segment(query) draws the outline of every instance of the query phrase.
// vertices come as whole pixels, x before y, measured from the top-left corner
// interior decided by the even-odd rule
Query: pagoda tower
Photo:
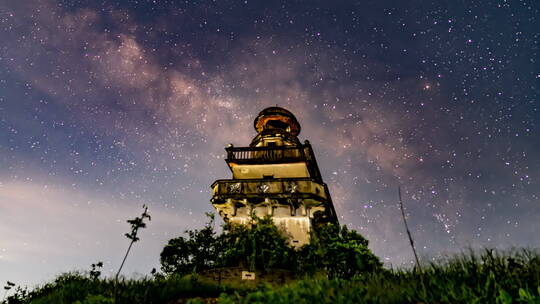
[[[212,203],[224,221],[240,224],[248,224],[254,214],[258,217],[271,216],[275,224],[287,233],[290,237],[292,245],[299,247],[309,242],[310,231],[314,225],[331,222],[337,223],[337,218],[327,185],[323,181],[311,145],[307,140],[302,144],[297,137],[301,129],[300,125],[294,115],[289,111],[280,107],[270,107],[261,111],[254,121],[254,127],[258,133],[248,147],[234,147],[231,143],[225,149],[227,153],[226,162],[232,172],[232,179],[217,180],[212,185]]]

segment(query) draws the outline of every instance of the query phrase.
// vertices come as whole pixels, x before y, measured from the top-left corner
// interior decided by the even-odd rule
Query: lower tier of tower
[[[320,212],[325,210],[321,207],[308,209],[303,206],[297,206],[280,204],[276,202],[264,204],[251,204],[246,201],[237,202],[232,200],[222,204],[213,204],[220,216],[227,222],[235,224],[248,224],[253,220],[253,216],[261,218],[266,216],[270,216],[277,227],[281,229],[289,239],[292,246],[299,247],[309,242],[310,234],[313,223],[313,216],[314,212]]]
[[[288,217],[272,217],[274,224],[287,236],[290,241],[290,244],[295,247],[298,248],[308,243],[310,239],[310,233],[313,225],[311,219],[307,217],[290,216]],[[227,220],[230,223],[236,224],[249,225],[252,219],[249,217],[233,217]]]
[[[255,179],[247,180],[243,179],[219,180],[212,185],[213,191],[211,202],[219,214],[225,221],[240,224],[249,223],[253,217],[271,217],[276,225],[281,228],[290,238],[292,246],[301,246],[309,242],[310,231],[313,225],[324,222],[337,222],[332,203],[329,198],[327,186],[308,178],[290,178],[286,179]]]

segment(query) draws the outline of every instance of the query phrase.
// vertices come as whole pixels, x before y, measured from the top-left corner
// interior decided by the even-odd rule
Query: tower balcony
[[[260,199],[269,198],[273,199],[286,198],[312,199],[316,201],[323,202],[328,200],[327,195],[326,186],[309,178],[301,178],[289,179],[285,178],[281,179],[231,180],[217,180],[212,185],[213,192],[211,201],[214,203],[223,202],[228,199]]]
[[[227,156],[226,161],[227,163],[244,164],[268,164],[279,163],[302,162],[306,162],[310,159],[309,148],[307,145],[300,145],[296,146],[275,146],[253,147],[226,147]]]
[[[283,165],[282,169],[287,171],[279,174],[270,174],[277,178],[310,178],[320,183],[322,180],[311,145],[306,141],[304,145],[300,144],[292,146],[284,145],[285,146],[236,147],[230,146],[225,149],[227,153],[226,162],[233,173],[234,179],[254,179],[261,178],[264,176],[257,176],[257,173],[244,173],[252,170],[254,166]],[[306,172],[306,174],[293,174],[302,171]],[[267,175],[264,170],[260,171],[262,175]]]

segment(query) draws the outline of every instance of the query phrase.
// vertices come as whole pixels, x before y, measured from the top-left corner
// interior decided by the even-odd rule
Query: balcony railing
[[[306,150],[307,148],[303,146],[274,146],[272,147],[230,147],[226,148],[227,154],[226,162],[243,163],[272,163],[297,162],[306,161],[308,160]]]
[[[238,198],[261,197],[275,197],[290,198],[294,197],[301,198],[313,198],[322,201],[327,200],[325,185],[318,183],[311,179],[307,178],[298,178],[296,179],[277,179],[237,180],[217,180],[212,186],[214,199]]]
[[[322,180],[311,146],[307,140],[306,143],[302,145],[292,146],[276,146],[254,147],[228,147],[225,149],[227,153],[226,162],[230,165],[231,163],[243,165],[262,164],[290,163],[299,162],[306,162],[311,178],[322,182]]]

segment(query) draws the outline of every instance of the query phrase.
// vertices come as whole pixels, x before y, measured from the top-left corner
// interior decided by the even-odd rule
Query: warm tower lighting
[[[314,225],[330,222],[337,222],[337,218],[327,185],[323,181],[311,146],[307,140],[302,145],[298,138],[301,128],[295,116],[287,110],[279,107],[269,107],[260,112],[253,124],[258,133],[248,147],[235,147],[230,145],[226,148],[227,154],[226,161],[232,172],[232,179],[218,180],[212,184],[213,193],[211,201],[223,220],[246,225],[254,214],[258,217],[271,216],[276,225],[290,235],[293,246],[300,246],[309,242],[310,231]]]

